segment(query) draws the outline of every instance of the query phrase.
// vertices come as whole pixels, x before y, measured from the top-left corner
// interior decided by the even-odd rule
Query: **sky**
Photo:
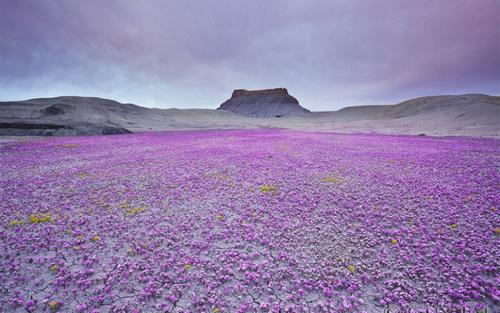
[[[334,110],[351,105],[388,104],[420,96],[447,94],[477,93],[500,94],[500,0],[288,0],[256,0],[252,1],[234,0],[84,0],[0,0],[0,101],[67,95],[94,96],[150,107],[167,108],[216,108],[231,95],[233,89],[258,89],[284,87],[306,108],[316,111]]]

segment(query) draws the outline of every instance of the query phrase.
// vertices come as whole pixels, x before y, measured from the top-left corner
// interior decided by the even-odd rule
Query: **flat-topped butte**
[[[224,102],[218,109],[232,112],[238,114],[250,117],[259,117],[268,118],[273,117],[296,116],[302,115],[310,113],[310,111],[300,106],[299,101],[288,93],[287,88],[275,88],[273,89],[252,90],[240,89],[234,90],[230,99]]]
[[[252,90],[242,89],[235,89],[232,94],[232,97],[244,96],[249,95],[259,95],[257,94],[264,95],[289,95],[287,89],[285,88],[275,88],[271,89]]]

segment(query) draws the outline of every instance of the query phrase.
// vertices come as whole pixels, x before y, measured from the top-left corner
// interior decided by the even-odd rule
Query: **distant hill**
[[[448,135],[500,137],[500,97],[478,94],[435,96],[418,98],[391,105],[353,106],[330,112],[309,112],[296,103],[292,115],[270,109],[266,111],[265,117],[249,117],[222,109],[217,110],[205,109],[153,109],[100,98],[67,96],[51,98],[44,98],[21,101],[0,102],[0,135],[56,135],[119,134],[133,132],[189,129],[274,128],[345,132],[406,134]],[[245,102],[256,95],[248,91],[236,91],[232,98],[245,97]],[[275,94],[271,91],[269,97],[274,98]],[[271,117],[279,114],[281,118]]]
[[[112,134],[130,133],[130,131],[124,128],[118,117],[121,115],[125,116],[145,109],[138,106],[120,103],[112,100],[90,97],[81,97],[65,96],[67,97],[43,98],[34,99],[23,101],[0,102],[0,134],[7,135],[41,135],[45,136],[58,135]]]
[[[231,98],[219,106],[218,110],[228,111],[245,116],[252,117],[269,118],[289,116],[298,116],[310,113],[310,111],[302,107],[296,98],[288,94],[287,88],[276,88],[275,89],[253,90],[238,89],[233,91]]]
[[[316,129],[332,130],[346,132],[363,132],[408,134],[449,135],[478,136],[500,137],[500,97],[481,94],[467,94],[465,95],[451,95],[422,97],[409,100],[393,105],[367,106],[358,106],[348,107],[332,112],[315,112],[314,117],[316,121]]]

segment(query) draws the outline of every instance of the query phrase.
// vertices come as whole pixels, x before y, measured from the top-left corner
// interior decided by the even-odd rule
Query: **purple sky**
[[[154,107],[196,107],[215,108],[230,96],[233,89],[240,88],[252,89],[285,87],[306,107],[313,110],[334,110],[348,105],[393,103],[417,96],[441,94],[481,93],[500,94],[500,67],[499,0],[396,0],[252,1],[160,0],[156,1],[50,0],[0,0],[0,101],[63,95],[97,96]]]

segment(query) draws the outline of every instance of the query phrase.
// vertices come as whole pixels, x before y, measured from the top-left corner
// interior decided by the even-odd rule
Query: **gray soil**
[[[150,131],[212,129],[240,129],[273,128],[356,133],[376,133],[445,136],[461,136],[500,137],[500,97],[480,94],[471,94],[455,96],[435,96],[413,99],[394,105],[348,107],[337,111],[327,112],[309,112],[298,104],[285,90],[277,92],[273,89],[264,96],[246,91],[235,91],[232,98],[217,110],[207,109],[153,109],[99,98],[66,96],[62,97],[34,99],[23,101],[0,102],[0,136],[43,136],[115,134]],[[245,110],[252,110],[251,101],[255,101],[258,114],[270,117],[251,117],[235,113],[225,109],[231,107],[238,112],[246,102]],[[268,109],[263,103],[271,103]]]

